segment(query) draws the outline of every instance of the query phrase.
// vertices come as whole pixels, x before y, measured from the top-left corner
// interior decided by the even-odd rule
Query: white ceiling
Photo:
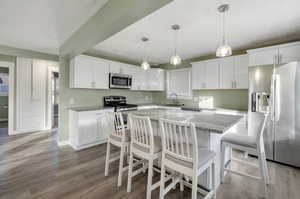
[[[188,59],[213,54],[219,43],[220,37],[220,16],[216,11],[218,6],[225,1],[201,0],[176,0],[164,7],[125,29],[103,42],[95,46],[93,50],[103,55],[129,59],[133,61],[141,61],[143,57],[143,49],[140,38],[146,36],[150,38],[147,47],[148,60],[153,63],[167,63],[173,51],[174,34],[170,28],[171,24],[179,24],[182,28],[179,34],[179,53],[183,59]],[[300,0],[229,0],[230,8],[227,19],[227,31],[229,38],[229,43],[235,50],[255,47],[270,42],[280,42],[295,39],[300,39]]]
[[[0,44],[15,47],[34,50],[42,52],[57,54],[60,45],[67,39],[99,9],[109,0],[0,0]]]

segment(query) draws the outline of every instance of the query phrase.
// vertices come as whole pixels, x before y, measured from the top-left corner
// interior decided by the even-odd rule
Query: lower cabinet
[[[113,112],[113,109],[107,109],[103,110],[85,111],[81,111],[69,110],[69,125],[70,139],[69,137],[70,144],[75,150],[79,150],[100,144],[105,143],[108,137],[108,132],[106,132],[106,121],[105,116],[107,112]]]

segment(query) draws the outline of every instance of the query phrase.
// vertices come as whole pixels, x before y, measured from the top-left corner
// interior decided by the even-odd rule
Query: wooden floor
[[[92,198],[101,199],[105,198],[114,199],[120,198],[137,199],[145,199],[146,177],[144,174],[136,177],[134,181],[132,193],[128,194],[126,191],[126,176],[124,178],[122,187],[117,188],[117,162],[111,166],[109,177],[104,177],[104,168],[106,145],[102,145],[78,152],[73,151],[70,147],[59,148],[55,141],[56,137],[56,133],[36,133],[34,134],[24,135],[9,137],[0,137],[0,198],[15,199],[29,199],[39,198],[44,199],[48,198],[59,199],[67,198],[74,199],[81,198],[88,199]],[[273,199],[300,199],[300,170],[293,168],[273,163],[269,163],[269,170],[271,177],[272,184],[268,187],[268,198]],[[228,175],[225,179],[226,182],[219,186],[217,199],[247,199],[262,198],[262,188],[258,182],[238,176]],[[176,199],[191,198],[190,191],[187,187],[183,193],[177,189],[170,192],[165,198]],[[234,166],[240,170],[258,174],[258,172],[245,166],[240,167]],[[153,198],[158,198],[159,190],[153,192]],[[234,156],[241,156],[241,154],[236,152]],[[256,161],[253,157],[249,159]],[[198,198],[203,198],[200,194]]]

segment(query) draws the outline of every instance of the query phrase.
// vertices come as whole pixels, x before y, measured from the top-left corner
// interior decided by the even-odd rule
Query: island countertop
[[[234,115],[222,114],[211,112],[199,112],[182,110],[162,109],[148,109],[146,110],[122,112],[124,114],[133,114],[143,116],[148,116],[152,120],[158,121],[161,118],[173,120],[191,122],[195,124],[196,128],[209,131],[213,133],[217,133],[221,134],[225,132],[240,121],[244,117],[240,115]]]

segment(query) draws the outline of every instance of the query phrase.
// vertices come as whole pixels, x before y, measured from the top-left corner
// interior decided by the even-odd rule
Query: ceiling
[[[82,25],[100,8],[109,0],[1,0],[0,7],[0,44],[20,48],[33,50],[47,53],[58,54],[59,46],[67,39]]]
[[[140,40],[142,36],[147,36],[150,40],[147,44],[147,55],[148,59],[151,63],[158,64],[167,63],[173,51],[174,41],[174,33],[169,26],[175,24],[179,24],[182,28],[179,33],[178,42],[179,53],[183,59],[187,59],[214,54],[220,40],[220,23],[221,19],[220,15],[216,12],[218,6],[225,1],[199,0],[175,0],[175,1],[160,9],[130,26],[94,47],[91,51],[96,52],[100,55],[121,58],[125,58],[132,61],[139,62],[143,59],[143,46]],[[300,0],[253,0],[249,1],[243,0],[229,0],[230,8],[227,18],[227,31],[229,44],[236,50],[245,49],[256,47],[264,44],[288,41],[295,39],[300,39],[300,11]]]

